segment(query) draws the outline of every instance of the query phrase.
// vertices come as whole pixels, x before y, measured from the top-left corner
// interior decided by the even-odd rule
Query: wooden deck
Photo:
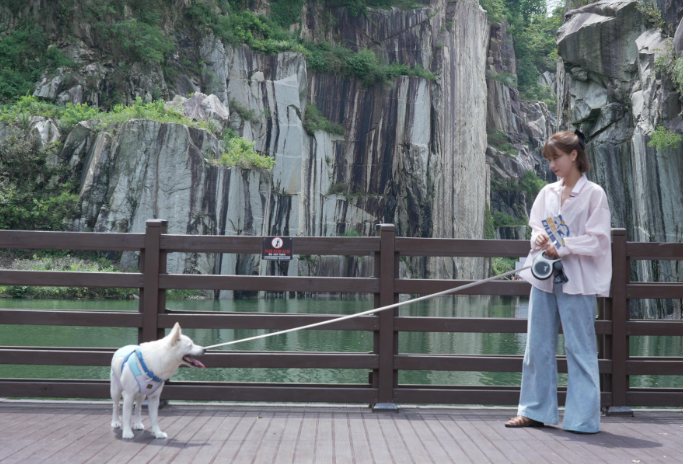
[[[513,410],[464,408],[450,409],[406,407],[398,414],[373,414],[365,407],[351,406],[172,405],[160,410],[162,430],[168,433],[170,439],[156,440],[148,430],[135,432],[134,440],[122,441],[120,429],[112,432],[110,404],[66,403],[22,403],[0,402],[0,462],[5,463],[214,463],[441,463],[591,463],[683,463],[683,415],[680,411],[636,412],[636,417],[603,417],[601,433],[594,435],[575,435],[554,427],[539,429],[505,429],[502,421],[515,414]],[[144,410],[145,426],[150,426]]]

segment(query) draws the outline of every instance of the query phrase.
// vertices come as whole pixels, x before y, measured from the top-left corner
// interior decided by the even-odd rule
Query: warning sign
[[[262,260],[292,260],[292,237],[264,237],[262,241]]]

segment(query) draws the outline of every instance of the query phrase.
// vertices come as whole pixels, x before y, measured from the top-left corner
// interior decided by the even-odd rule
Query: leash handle
[[[350,315],[342,316],[338,318],[280,331],[251,337],[213,345],[204,348],[208,349],[235,344],[260,339],[301,330],[309,329],[365,315],[396,308],[401,306],[425,300],[452,293],[505,277],[522,271],[531,268],[531,264],[522,268],[511,271],[495,276],[436,293],[378,308]]]

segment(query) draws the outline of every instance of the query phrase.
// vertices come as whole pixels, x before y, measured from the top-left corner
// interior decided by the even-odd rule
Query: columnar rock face
[[[209,161],[221,154],[222,142],[206,131],[175,124],[131,120],[114,133],[96,132],[93,123],[81,123],[67,138],[61,157],[82,178],[81,201],[82,217],[71,225],[78,230],[141,232],[148,218],[168,218],[170,233],[234,235],[372,235],[377,223],[396,223],[398,236],[483,239],[490,169],[502,176],[518,176],[530,169],[539,170],[537,149],[553,128],[553,119],[544,104],[520,101],[515,89],[486,79],[491,56],[502,56],[514,74],[514,53],[508,41],[495,49],[486,14],[476,0],[435,0],[417,10],[369,10],[367,16],[352,17],[340,8],[338,21],[329,22],[317,2],[304,6],[301,36],[341,42],[356,49],[373,48],[386,64],[396,61],[433,72],[436,78],[400,77],[389,83],[364,87],[358,78],[310,72],[303,54],[289,52],[268,56],[206,36],[197,43],[187,38],[178,47],[193,47],[202,69],[198,77],[179,69],[168,83],[155,65],[140,66],[131,78],[129,99],[160,93],[189,118],[211,120],[255,142],[255,149],[277,161],[272,172],[219,167]],[[262,274],[371,275],[371,260],[358,258],[312,257],[287,263],[264,265],[253,255],[170,255],[168,271],[234,274]],[[69,54],[85,70],[67,84],[62,75],[45,79],[36,86],[36,94],[57,101],[99,103],[110,67],[99,63],[84,32],[69,48]],[[404,274],[435,278],[473,278],[486,276],[488,263],[485,259],[431,258],[401,263]],[[510,161],[493,152],[487,157],[487,119],[491,130],[503,130],[512,138],[520,154]],[[330,121],[344,126],[344,136],[318,130],[309,134],[304,127],[305,114],[312,104]],[[126,253],[123,263],[134,264],[136,256]]]
[[[486,125],[489,138],[486,153],[486,162],[490,170],[491,184],[504,186],[511,182],[517,182],[528,170],[548,181],[553,180],[553,176],[541,154],[545,141],[555,132],[556,120],[545,103],[521,100],[518,91],[513,84],[516,78],[516,63],[512,38],[507,31],[507,24],[491,24],[486,71],[488,92]],[[491,211],[502,213],[520,222],[525,222],[534,199],[530,193],[516,189],[493,188],[491,192]],[[521,226],[504,226],[496,227],[496,238],[511,239],[526,239],[528,225]],[[546,72],[544,85],[553,86],[553,76]]]
[[[83,180],[80,194],[82,217],[72,225],[76,229],[103,232],[121,232],[144,233],[146,220],[153,218],[163,218],[169,220],[169,234],[238,235],[261,235],[264,229],[263,219],[268,215],[272,178],[270,173],[222,167],[210,164],[207,157],[215,158],[218,153],[218,141],[211,133],[180,124],[155,122],[146,120],[131,120],[123,125],[116,136],[106,133],[92,134],[82,122],[72,133],[65,148],[71,158],[83,156]],[[171,253],[168,260],[170,273],[213,273],[219,270],[233,274],[238,272],[238,263],[227,264],[230,258],[211,255],[186,255],[182,253]],[[122,265],[137,266],[137,257],[132,253],[124,253]]]
[[[209,37],[200,48],[206,67],[202,85],[231,107],[233,128],[256,143],[256,149],[274,158],[272,205],[265,232],[293,235],[341,235],[353,231],[370,236],[378,222],[396,222],[400,236],[482,238],[484,229],[484,198],[486,194],[485,133],[486,86],[484,74],[488,36],[487,16],[475,0],[462,0],[454,3],[438,2],[422,9],[404,12],[398,9],[370,11],[368,18],[341,16],[333,35],[358,48],[374,47],[387,62],[397,61],[430,69],[438,76],[434,81],[416,77],[397,78],[392,86],[378,84],[365,88],[357,78],[307,72],[304,56],[290,52],[270,57],[252,52],[247,46],[231,48]],[[486,270],[483,260],[432,259],[422,265],[434,277],[476,277]],[[343,124],[346,134],[339,136],[319,131],[309,136],[301,124],[308,104],[314,104],[330,121]],[[325,34],[318,15],[308,15],[305,33],[315,38]],[[241,117],[235,106],[254,111],[256,118]],[[287,266],[287,273],[298,272],[295,266]]]
[[[679,242],[683,240],[683,220],[680,213],[683,209],[683,167],[680,143],[673,147],[659,149],[649,146],[652,132],[660,126],[677,133],[683,132],[680,97],[667,75],[656,70],[655,62],[671,45],[672,39],[663,36],[660,30],[650,29],[638,9],[636,0],[600,1],[569,12],[565,23],[558,32],[558,47],[561,58],[558,64],[558,97],[562,128],[579,127],[588,137],[588,151],[593,167],[588,177],[603,186],[607,192],[612,211],[613,227],[627,227],[629,241]],[[632,272],[632,280],[653,281],[680,281],[683,271],[677,262],[665,261],[655,262],[637,261]],[[681,317],[680,301],[632,302],[632,314],[639,317]]]

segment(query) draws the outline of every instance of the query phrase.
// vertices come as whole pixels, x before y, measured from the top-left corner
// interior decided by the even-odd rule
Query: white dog
[[[156,438],[167,438],[167,434],[160,430],[157,416],[160,397],[165,381],[169,379],[181,365],[205,368],[202,363],[189,356],[202,356],[206,350],[202,347],[194,344],[190,338],[181,334],[180,324],[176,323],[169,335],[159,340],[138,345],[128,345],[116,351],[112,360],[111,375],[111,394],[113,401],[113,413],[111,427],[116,428],[123,426],[122,435],[124,439],[134,438],[133,430],[144,430],[141,414],[142,401],[147,398],[151,425]],[[123,413],[122,422],[119,421],[119,401],[123,396]],[[131,430],[131,419],[134,400],[136,402],[135,421]]]

